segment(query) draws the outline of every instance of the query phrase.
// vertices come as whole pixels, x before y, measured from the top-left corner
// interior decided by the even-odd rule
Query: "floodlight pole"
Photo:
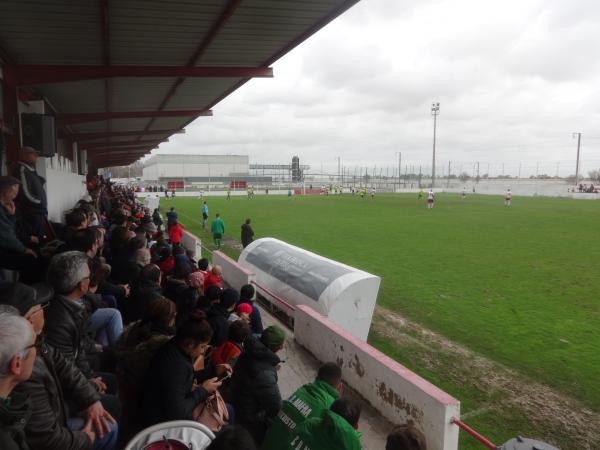
[[[577,137],[577,149],[576,166],[575,183],[575,187],[578,184],[579,170],[580,150],[581,136],[582,133],[578,132],[577,133],[573,133],[573,139],[576,135]]]
[[[397,152],[398,156],[398,191],[400,190],[400,186],[401,170],[401,166],[402,156],[401,152]]]
[[[439,113],[440,102],[432,103],[431,109],[431,113],[434,117],[433,136],[433,146],[432,169],[432,177],[431,188],[433,189],[435,185],[435,162],[436,140],[436,130],[437,116]]]

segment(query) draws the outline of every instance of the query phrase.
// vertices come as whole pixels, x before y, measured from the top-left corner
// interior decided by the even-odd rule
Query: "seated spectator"
[[[387,437],[387,440],[385,450],[426,450],[426,441],[423,434],[413,426],[409,424],[406,424],[395,427]]]
[[[176,221],[170,225],[168,230],[169,236],[170,241],[173,246],[180,246],[182,240],[184,228],[181,224]]]
[[[72,210],[65,214],[65,222],[66,226],[63,232],[63,239],[65,242],[69,242],[71,238],[73,233],[77,230],[84,229],[88,227],[88,216],[85,210],[77,208]]]
[[[246,429],[240,426],[230,426],[223,429],[206,449],[207,450],[258,450],[251,436]]]
[[[298,426],[308,419],[321,416],[324,410],[328,410],[339,397],[342,389],[342,370],[336,363],[328,362],[319,368],[315,382],[302,386],[288,399],[283,402],[281,410],[274,420],[265,437],[262,450],[280,450],[282,442],[288,442]]]
[[[204,278],[205,281],[207,279],[206,278],[209,274],[208,267],[209,269],[209,262],[207,258],[202,258],[198,260],[198,267],[199,271],[203,274]]]
[[[178,314],[176,327],[186,321],[190,314],[196,309],[196,305],[199,296],[197,290],[189,286],[188,282],[191,269],[189,265],[185,264],[176,264],[174,271],[172,276],[167,277],[163,290],[164,296],[172,301],[176,304]]]
[[[243,321],[239,320],[230,324],[228,331],[228,339],[215,349],[212,354],[213,361],[215,365],[228,364],[232,367],[234,367],[237,360],[243,349],[245,340],[250,336],[250,329],[248,324]]]
[[[158,259],[156,263],[159,267],[165,279],[166,279],[166,276],[171,274],[174,268],[175,261],[170,247],[166,246],[161,246],[157,251]]]
[[[13,390],[16,386],[30,378],[36,356],[36,336],[31,324],[19,315],[19,311],[11,307],[4,306],[0,314],[0,401],[0,442],[0,448],[4,450],[28,450],[24,431],[25,425],[31,413],[31,404],[28,396]]]
[[[36,261],[37,255],[34,251],[28,248],[18,239],[16,229],[16,207],[14,201],[19,191],[20,183],[16,178],[8,176],[2,176],[0,179],[0,268],[14,270],[23,271],[28,270],[37,265]]]
[[[250,321],[252,333],[260,335],[262,333],[263,329],[262,319],[260,311],[258,307],[255,303],[255,289],[251,284],[243,285],[240,291],[240,299],[237,305],[245,303],[252,305],[252,312],[250,315]]]
[[[53,294],[46,286],[32,287],[17,283],[0,287],[0,303],[16,307],[21,315],[31,323],[38,340],[36,356],[31,377],[15,387],[15,391],[30,396],[32,406],[31,415],[25,426],[25,436],[29,448],[38,450],[73,449],[110,450],[116,448],[117,434],[117,424],[113,417],[103,406],[98,392],[75,365],[65,359],[63,354],[39,338],[44,328],[44,310]],[[71,411],[67,406],[67,400],[77,409]]]
[[[220,265],[215,265],[212,269],[209,274],[204,281],[205,288],[212,286],[219,286],[222,290],[224,286],[222,279],[222,269]]]
[[[296,431],[288,441],[288,449],[307,448],[314,450],[344,449],[345,450],[360,450],[362,447],[360,441],[360,434],[357,430],[361,412],[361,408],[360,404],[350,399],[342,398],[337,400],[332,404],[330,409],[326,409],[320,417],[314,417],[303,422],[296,430]]]
[[[203,274],[199,271],[195,271],[197,272],[193,272],[189,275],[188,282],[189,286],[195,289],[196,289],[197,292],[199,296],[204,296],[204,278]]]
[[[228,319],[230,323],[240,320],[249,324],[250,324],[250,316],[253,310],[252,306],[246,303],[243,303],[238,305],[235,309],[235,311],[231,313]]]
[[[231,312],[235,309],[237,302],[239,298],[236,290],[230,288],[222,291],[219,302],[212,305],[208,313],[208,320],[213,330],[213,334],[211,344],[213,347],[217,347],[227,340],[229,324],[228,319]]]
[[[214,392],[222,385],[207,369],[195,374],[194,363],[199,359],[204,359],[204,354],[210,347],[209,343],[212,336],[212,330],[208,322],[203,319],[191,318],[177,329],[175,337],[160,349],[152,359],[145,377],[143,402],[146,425],[150,425],[173,420],[193,420],[193,412],[196,407],[205,401],[210,394]]]
[[[118,404],[117,398],[112,396],[116,391],[116,380],[114,375],[106,373],[95,373],[92,369],[86,348],[85,337],[88,333],[87,322],[88,317],[81,297],[88,293],[90,278],[90,270],[88,264],[88,257],[80,252],[70,251],[52,257],[47,277],[49,284],[53,287],[55,294],[46,313],[45,335],[49,343],[62,353],[79,368],[84,375],[94,383],[101,394],[112,394],[108,401]]]
[[[251,337],[246,340],[243,351],[236,364],[236,370],[233,375],[232,381],[233,401],[236,414],[236,422],[241,424],[249,430],[258,446],[261,445],[266,431],[281,408],[281,396],[278,385],[278,376],[277,369],[281,361],[277,354],[283,347],[285,339],[285,331],[278,326],[270,326],[263,331],[260,339]]]
[[[149,364],[159,348],[166,344],[175,335],[175,326],[176,309],[174,303],[163,297],[158,297],[148,303],[143,319],[130,324],[119,337],[115,350],[119,375],[120,397],[123,403],[123,415],[126,422],[126,427],[132,434],[138,431],[143,427],[141,404],[143,393],[143,385]]]
[[[161,280],[162,275],[159,267],[154,264],[148,264],[141,270],[138,282],[134,288],[131,297],[128,301],[125,310],[126,322],[136,321],[143,318],[148,305],[155,299],[162,297]]]

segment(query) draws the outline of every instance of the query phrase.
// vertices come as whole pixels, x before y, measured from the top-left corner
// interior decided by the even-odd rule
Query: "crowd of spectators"
[[[264,328],[252,285],[243,286],[240,292],[225,286],[220,266],[211,267],[207,259],[195,260],[181,245],[180,226],[174,209],[169,210],[165,229],[159,210],[150,211],[136,201],[132,189],[116,186],[99,177],[88,178],[89,195],[66,214],[64,224],[48,223],[43,179],[35,171],[36,151],[25,148],[13,176],[0,176],[0,447],[4,450],[119,449],[142,428],[171,420],[194,420],[205,424],[218,434],[209,449],[360,449],[360,404],[342,396],[342,370],[334,363],[323,364],[314,383],[301,387],[290,399],[282,400],[277,381],[286,332],[275,325]],[[388,439],[387,450],[425,450],[423,439],[413,427],[395,430]],[[215,420],[206,422],[207,409]],[[224,405],[223,409],[211,409],[214,404]]]

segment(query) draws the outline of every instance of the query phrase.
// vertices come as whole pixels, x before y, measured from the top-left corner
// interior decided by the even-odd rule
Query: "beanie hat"
[[[189,277],[189,285],[194,288],[198,288],[203,287],[204,283],[204,276],[202,272],[196,271],[198,272],[193,272]]]
[[[253,308],[250,304],[246,303],[242,303],[238,305],[236,311],[238,315],[245,313],[247,314],[251,314],[253,310]]]
[[[213,302],[219,299],[222,290],[219,286],[213,285],[209,285],[211,286],[208,286],[205,292],[205,295],[209,301]]]
[[[266,328],[263,332],[261,336],[261,342],[268,348],[273,351],[274,351],[281,347],[285,340],[285,333],[283,329],[275,325],[273,325]]]
[[[234,289],[229,288],[221,291],[220,301],[220,305],[227,309],[231,307],[236,304],[239,299],[239,293]]]

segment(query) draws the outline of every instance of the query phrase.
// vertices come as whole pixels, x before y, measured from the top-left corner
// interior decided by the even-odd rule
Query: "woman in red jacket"
[[[183,236],[184,227],[176,221],[175,221],[171,227],[169,229],[169,237],[172,245],[181,245],[182,236]]]

